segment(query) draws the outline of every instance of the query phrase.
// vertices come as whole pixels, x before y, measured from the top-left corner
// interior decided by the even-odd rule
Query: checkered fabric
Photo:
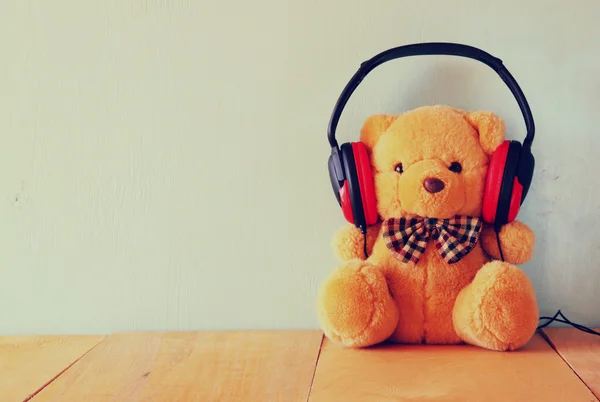
[[[480,218],[458,215],[448,219],[424,218],[393,218],[383,221],[383,237],[388,248],[394,257],[406,263],[412,262],[417,263],[425,249],[429,240],[433,240],[439,253],[446,262],[450,264],[458,262],[474,248],[478,240],[482,227]]]

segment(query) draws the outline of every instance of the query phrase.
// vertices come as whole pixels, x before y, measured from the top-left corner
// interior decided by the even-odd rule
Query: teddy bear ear
[[[487,155],[491,155],[505,140],[505,123],[499,116],[491,112],[485,111],[476,111],[474,112],[463,112],[464,117],[478,132],[480,142],[484,151]]]
[[[377,114],[379,115],[373,115],[367,118],[360,132],[360,141],[365,144],[366,148],[371,152],[380,137],[399,116],[393,115]]]

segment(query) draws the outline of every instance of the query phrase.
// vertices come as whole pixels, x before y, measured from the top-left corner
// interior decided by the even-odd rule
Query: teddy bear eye
[[[449,170],[456,173],[460,173],[462,171],[462,167],[460,163],[456,162],[454,162],[449,166]]]
[[[402,163],[400,163],[396,165],[394,170],[398,173],[403,173],[403,168]]]

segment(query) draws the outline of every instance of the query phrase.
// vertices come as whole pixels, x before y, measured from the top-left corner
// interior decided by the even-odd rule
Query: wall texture
[[[335,99],[361,62],[386,48],[417,41],[455,41],[478,46],[503,59],[526,93],[535,116],[538,136],[534,145],[538,168],[531,192],[519,218],[537,231],[538,245],[534,260],[523,267],[534,281],[543,313],[552,314],[560,307],[572,320],[599,326],[600,240],[599,136],[597,114],[600,109],[600,48],[599,1],[580,1],[576,7],[564,1],[409,1],[224,1],[210,0],[56,1],[6,0],[0,2],[0,333],[100,333],[125,330],[164,330],[254,328],[317,328],[314,301],[318,285],[336,264],[330,249],[330,237],[344,221],[331,192],[326,167],[329,150],[324,134]],[[338,128],[341,141],[356,139],[362,121],[371,113],[394,113],[426,104],[443,103],[466,109],[491,109],[506,118],[510,138],[521,139],[525,130],[516,103],[492,70],[473,61],[425,56],[385,64],[369,76],[350,101]]]

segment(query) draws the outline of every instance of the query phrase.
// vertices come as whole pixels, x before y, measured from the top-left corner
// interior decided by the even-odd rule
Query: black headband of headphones
[[[362,63],[357,71],[346,86],[337,101],[330,119],[327,136],[331,147],[337,150],[338,146],[335,136],[336,128],[342,112],[351,95],[366,76],[370,72],[378,66],[388,61],[409,56],[428,55],[448,55],[465,57],[480,61],[493,69],[502,79],[511,91],[519,106],[523,116],[527,132],[523,147],[530,148],[534,138],[535,127],[533,117],[527,101],[518,84],[503,64],[501,60],[477,48],[466,45],[451,43],[420,43],[396,47],[383,52]]]

